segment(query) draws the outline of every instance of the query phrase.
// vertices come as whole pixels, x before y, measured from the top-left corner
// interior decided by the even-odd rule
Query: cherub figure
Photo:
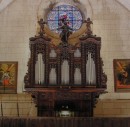
[[[44,26],[46,23],[47,22],[43,21],[42,17],[38,22],[38,23],[40,26],[40,33],[44,33]]]
[[[87,30],[87,34],[92,34],[91,25],[92,24],[94,23],[89,19],[91,18],[86,18],[88,19],[83,22],[86,23]]]

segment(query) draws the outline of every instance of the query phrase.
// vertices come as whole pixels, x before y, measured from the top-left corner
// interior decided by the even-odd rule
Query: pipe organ
[[[28,64],[28,71],[26,74],[24,79],[26,91],[31,93],[34,100],[37,106],[38,116],[66,116],[60,113],[66,112],[67,116],[86,117],[93,116],[93,109],[96,103],[96,100],[99,96],[106,89],[106,85],[107,77],[103,71],[103,62],[100,56],[101,42],[101,38],[95,36],[91,34],[93,33],[89,31],[84,35],[79,37],[77,45],[72,45],[69,43],[65,43],[63,42],[57,45],[52,45],[51,39],[44,32],[40,31],[39,36],[31,37],[30,40],[30,49],[31,53],[30,58]]]

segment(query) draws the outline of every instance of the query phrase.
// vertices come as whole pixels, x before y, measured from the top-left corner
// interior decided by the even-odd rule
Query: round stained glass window
[[[50,30],[54,31],[55,32],[59,33],[61,31],[57,28],[59,28],[66,22],[69,27],[73,29],[73,31],[75,31],[79,29],[80,29],[80,28],[82,24],[82,19],[83,21],[82,15],[78,8],[75,7],[70,5],[61,5],[59,6],[58,6],[52,9],[48,15],[47,20]]]

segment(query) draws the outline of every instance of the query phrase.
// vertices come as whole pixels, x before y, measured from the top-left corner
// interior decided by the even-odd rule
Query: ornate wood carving
[[[25,76],[24,79],[25,84],[25,88],[27,92],[31,92],[35,103],[38,108],[38,115],[41,116],[56,116],[55,112],[55,103],[58,101],[68,101],[69,104],[70,100],[75,106],[76,108],[74,109],[76,116],[80,117],[81,116],[93,116],[93,107],[95,107],[95,105],[100,94],[103,93],[106,87],[107,77],[103,71],[103,62],[100,56],[101,42],[101,38],[96,36],[92,35],[90,24],[93,23],[88,20],[89,21],[84,21],[87,23],[91,23],[86,25],[88,28],[88,33],[87,30],[85,35],[79,38],[79,42],[75,45],[73,45],[66,43],[61,43],[60,45],[56,46],[52,45],[51,39],[49,39],[45,33],[44,29],[44,26],[40,29],[39,36],[37,36],[30,38],[30,46],[31,56],[28,63],[28,71]],[[38,54],[41,53],[42,55],[42,60],[44,61],[45,67],[45,81],[42,85],[40,84],[35,84],[35,66],[36,62],[38,59]],[[88,54],[91,53],[91,57],[93,60],[95,64],[96,74],[96,84],[93,84],[93,86],[87,84],[86,79],[86,65],[88,58]],[[61,67],[63,63],[66,59],[67,60],[69,65],[69,84],[65,85],[62,84],[61,77]],[[56,82],[53,86],[49,84],[49,78],[50,70],[55,67],[56,75]],[[79,68],[81,73],[81,84],[77,85],[75,84],[74,79],[74,75],[76,68]],[[81,53],[81,57],[76,57],[75,58],[74,53],[78,48]],[[49,54],[51,50],[55,50],[56,56],[57,57],[50,57]],[[44,21],[42,25],[45,25]]]

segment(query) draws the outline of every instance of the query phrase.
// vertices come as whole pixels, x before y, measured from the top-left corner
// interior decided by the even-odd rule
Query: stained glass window
[[[65,21],[68,25],[68,26],[72,28],[74,32],[75,31],[77,30],[81,27],[82,23],[82,15],[78,8],[70,5],[62,5],[58,6],[52,9],[48,15],[47,19],[50,30],[54,31],[58,33],[61,31],[58,28],[62,26]]]

